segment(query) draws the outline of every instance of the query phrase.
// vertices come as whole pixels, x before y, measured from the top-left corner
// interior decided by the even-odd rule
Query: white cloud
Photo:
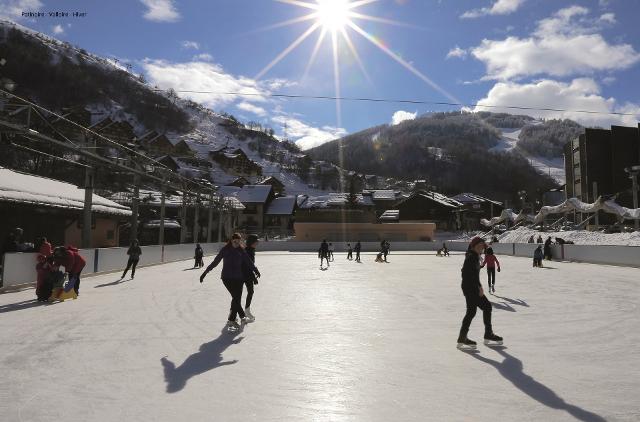
[[[417,114],[417,112],[413,112],[413,113],[401,110],[398,110],[393,114],[392,119],[392,125],[396,125],[404,121],[408,120],[412,120],[416,118]]]
[[[198,42],[186,40],[181,42],[181,46],[185,49],[193,49],[198,50],[200,47]]]
[[[458,46],[456,46],[456,47],[450,50],[446,56],[446,60],[447,59],[454,57],[461,58],[465,58],[468,54],[466,50],[463,49]]]
[[[38,0],[2,0],[0,3],[0,17],[5,18],[18,20],[23,18],[22,13],[25,12],[35,12],[39,11],[43,7],[43,3]]]
[[[148,9],[143,16],[145,19],[158,22],[176,22],[180,17],[180,13],[176,10],[172,0],[140,0]]]
[[[325,143],[345,136],[348,132],[343,128],[339,128],[328,126],[324,126],[320,128],[311,126],[296,118],[285,115],[281,115],[271,118],[272,122],[281,126],[287,125],[287,137],[293,140],[300,148],[304,150],[319,146]]]
[[[252,113],[261,117],[265,116],[267,113],[265,109],[261,107],[257,106],[245,101],[242,102],[236,105],[238,109],[246,111]]]
[[[460,17],[468,19],[472,18],[476,18],[488,15],[505,15],[510,14],[516,11],[526,0],[498,0],[493,3],[491,7],[485,7],[464,12]]]
[[[640,60],[640,54],[629,44],[610,45],[598,31],[607,20],[587,18],[588,9],[580,6],[572,6],[559,11],[549,18],[539,21],[535,32],[528,38],[509,37],[503,40],[483,40],[480,45],[471,49],[471,54],[486,65],[487,73],[484,79],[509,79],[537,75],[566,76],[579,74],[586,75],[599,71],[628,68]]]
[[[64,28],[59,24],[54,26],[53,25],[52,32],[57,35],[64,33]]]
[[[527,110],[518,112],[541,118],[566,118],[574,120],[586,126],[600,126],[607,127],[612,124],[618,124],[632,126],[637,126],[640,116],[640,105],[631,103],[618,104],[614,98],[606,98],[601,95],[600,88],[594,79],[588,78],[577,78],[568,83],[546,79],[530,83],[521,84],[514,82],[498,82],[489,92],[486,97],[479,101],[475,111],[485,111],[513,113],[515,109],[488,108],[481,105],[495,105],[523,106],[535,108],[543,108],[564,109],[573,111],[559,111]],[[576,113],[575,110],[592,111],[603,113],[633,113],[635,116],[625,116],[605,114]]]
[[[202,53],[194,56],[193,55],[193,60],[196,61],[212,61],[213,59],[213,58],[210,54],[206,53]]]
[[[253,79],[240,76],[239,77],[226,73],[219,64],[197,61],[182,63],[175,63],[162,60],[154,60],[146,59],[142,64],[148,79],[151,85],[156,85],[163,89],[172,88],[177,91],[179,96],[203,103],[210,107],[217,107],[234,102],[240,97],[236,94],[230,95],[223,94],[229,92],[252,94],[244,100],[254,102],[262,102],[266,101],[265,95],[269,92]],[[202,93],[182,93],[178,91],[199,91]]]
[[[599,20],[610,24],[614,24],[617,22],[614,13],[605,13],[600,16]]]

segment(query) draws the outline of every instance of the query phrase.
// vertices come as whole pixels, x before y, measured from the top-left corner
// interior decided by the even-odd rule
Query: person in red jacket
[[[481,266],[483,268],[486,264],[487,270],[489,293],[495,293],[495,278],[496,266],[499,273],[500,271],[500,264],[495,255],[493,249],[490,247],[485,250],[485,258]]]
[[[45,255],[43,256],[48,257],[52,255],[52,247],[51,242],[50,244],[45,236],[40,239],[40,243],[39,248],[37,252],[40,254]]]
[[[69,284],[74,286],[75,293],[79,296],[80,274],[87,263],[79,253],[78,249],[72,246],[65,247],[56,247],[53,254],[54,258],[54,265],[64,266],[66,271],[69,275]]]

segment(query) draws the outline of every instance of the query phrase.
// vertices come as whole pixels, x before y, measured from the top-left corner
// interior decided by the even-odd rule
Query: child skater
[[[543,250],[542,249],[542,245],[538,245],[534,252],[533,261],[533,267],[537,267],[541,268],[543,267],[543,263],[542,263],[544,256]]]
[[[323,260],[326,259],[327,263],[327,269],[329,266],[329,247],[326,241],[327,240],[323,240],[321,244],[320,248],[318,252],[318,256],[321,260],[321,263],[320,268],[323,269]]]
[[[487,269],[488,283],[488,291],[491,293],[495,293],[495,278],[496,266],[499,273],[500,271],[500,264],[495,255],[492,248],[488,247],[485,253],[485,257],[481,267],[484,267],[486,264]]]
[[[204,266],[203,259],[203,254],[204,256],[203,250],[199,242],[196,246],[194,254],[194,260],[195,260],[194,264],[194,268],[201,268]]]
[[[502,337],[498,336],[493,333],[491,320],[492,306],[485,295],[481,285],[479,276],[480,268],[480,255],[486,247],[485,240],[479,237],[474,237],[471,241],[465,256],[465,260],[461,271],[462,275],[462,282],[461,286],[466,303],[466,313],[463,319],[457,343],[459,349],[475,349],[477,343],[467,338],[470,325],[476,313],[476,308],[480,308],[483,312],[483,320],[485,327],[484,342],[488,345],[498,345],[502,344]]]

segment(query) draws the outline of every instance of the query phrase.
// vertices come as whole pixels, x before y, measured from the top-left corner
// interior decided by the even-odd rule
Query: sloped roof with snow
[[[226,197],[227,196],[235,196],[240,192],[242,188],[235,186],[220,186],[218,189],[218,194]]]
[[[383,213],[379,218],[379,220],[386,221],[398,221],[400,217],[400,211],[398,210],[387,210],[383,212]]]
[[[83,210],[85,191],[71,184],[56,180],[27,174],[0,167],[0,202],[7,202],[38,205],[48,207],[78,210]],[[129,208],[93,193],[92,202],[92,211],[98,213],[123,216],[129,216],[133,213]]]
[[[275,198],[269,205],[266,212],[267,215],[292,215],[296,204],[297,197],[293,196],[283,197]]]
[[[396,195],[394,191],[392,190],[370,190],[364,192],[370,192],[374,201],[379,201],[394,200],[396,199]]]
[[[457,195],[449,198],[455,200],[464,204],[472,203],[476,203],[489,202],[500,206],[504,205],[500,202],[496,201],[471,193],[462,193]]]
[[[245,185],[237,194],[237,198],[243,203],[263,203],[267,200],[270,193],[272,189],[272,185]]]

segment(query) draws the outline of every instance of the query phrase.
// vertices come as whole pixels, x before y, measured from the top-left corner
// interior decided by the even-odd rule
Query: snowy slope
[[[530,162],[531,166],[537,169],[540,173],[548,175],[561,184],[564,184],[566,180],[564,166],[564,161],[561,157],[552,159],[541,157],[533,156],[521,149],[517,151]],[[502,137],[497,145],[489,150],[491,151],[502,152],[510,151],[516,148],[521,130],[521,128],[515,129],[503,128],[505,129],[500,129],[502,132]],[[536,122],[532,124],[538,124],[541,122]]]
[[[543,240],[550,236],[554,241],[556,236],[568,241],[572,241],[576,244],[605,245],[617,245],[640,246],[640,232],[626,233],[618,233],[608,234],[583,230],[564,231],[556,232],[541,232],[527,228],[518,228],[506,232],[498,237],[501,243],[526,243],[532,234],[537,239],[538,235],[542,235]]]

